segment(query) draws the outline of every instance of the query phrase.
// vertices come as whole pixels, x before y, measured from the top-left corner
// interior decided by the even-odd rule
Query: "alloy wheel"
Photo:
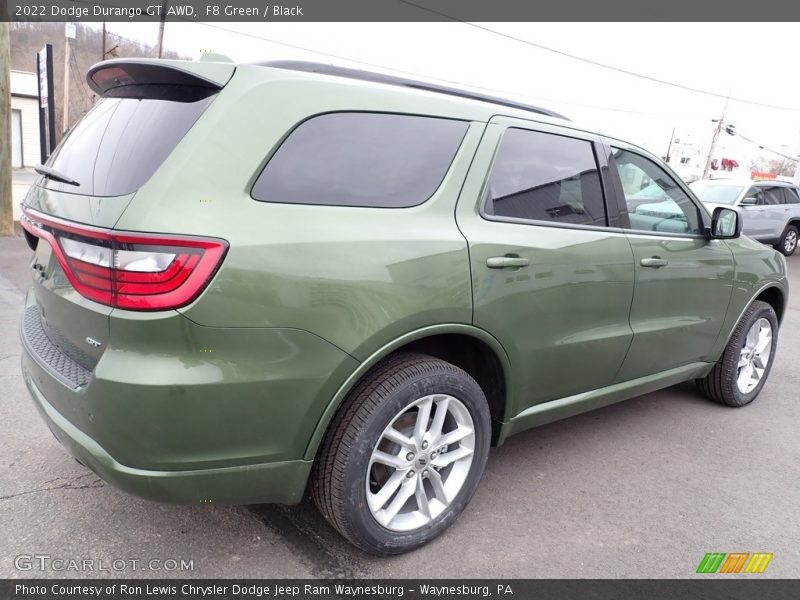
[[[797,245],[798,239],[798,233],[792,229],[787,232],[784,241],[784,249],[787,254],[793,253]]]
[[[427,525],[448,508],[464,485],[469,474],[475,447],[475,428],[469,411],[461,401],[452,396],[444,394],[431,394],[418,399],[401,411],[384,430],[371,454],[366,477],[367,504],[372,515],[379,524],[392,531],[411,531]]]
[[[767,319],[762,317],[755,321],[746,335],[737,366],[737,386],[742,393],[747,394],[757,387],[768,366],[771,357],[773,332],[771,324]]]

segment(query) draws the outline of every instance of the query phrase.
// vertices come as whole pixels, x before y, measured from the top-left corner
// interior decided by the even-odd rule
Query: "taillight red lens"
[[[32,234],[48,241],[71,284],[82,295],[99,303],[124,309],[146,311],[175,309],[192,302],[205,288],[220,265],[228,248],[228,243],[221,239],[178,236],[168,236],[119,232],[78,225],[50,217],[25,208],[21,221],[22,226]]]

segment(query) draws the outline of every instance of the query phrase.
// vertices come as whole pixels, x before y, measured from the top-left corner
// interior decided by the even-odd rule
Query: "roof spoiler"
[[[96,64],[87,71],[87,83],[96,94],[106,97],[146,98],[168,99],[189,102],[201,99],[218,92],[230,79],[235,69],[235,65],[224,63],[139,59],[113,59]]]

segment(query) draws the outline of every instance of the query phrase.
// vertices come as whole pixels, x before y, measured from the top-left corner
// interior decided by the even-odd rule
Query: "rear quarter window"
[[[418,205],[429,199],[440,185],[463,139],[469,124],[463,121],[421,116],[377,113],[331,113],[314,117],[302,123],[293,130],[269,160],[254,185],[251,194],[254,199],[265,202],[381,208],[400,208]]]

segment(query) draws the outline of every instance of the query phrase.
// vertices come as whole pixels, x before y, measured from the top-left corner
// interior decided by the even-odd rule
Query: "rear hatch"
[[[208,107],[233,74],[235,65],[225,63],[137,60],[108,60],[91,68],[86,79],[99,98],[89,112],[74,126],[41,170],[43,174],[25,197],[21,222],[35,254],[32,262],[34,302],[28,305],[23,323],[23,339],[34,356],[65,384],[76,389],[84,385],[105,348],[109,332],[109,316],[114,307],[136,310],[169,309],[192,299],[179,289],[182,282],[210,276],[210,261],[224,254],[225,245],[203,240],[179,239],[166,240],[134,233],[119,233],[112,230],[139,188],[147,182]]]

